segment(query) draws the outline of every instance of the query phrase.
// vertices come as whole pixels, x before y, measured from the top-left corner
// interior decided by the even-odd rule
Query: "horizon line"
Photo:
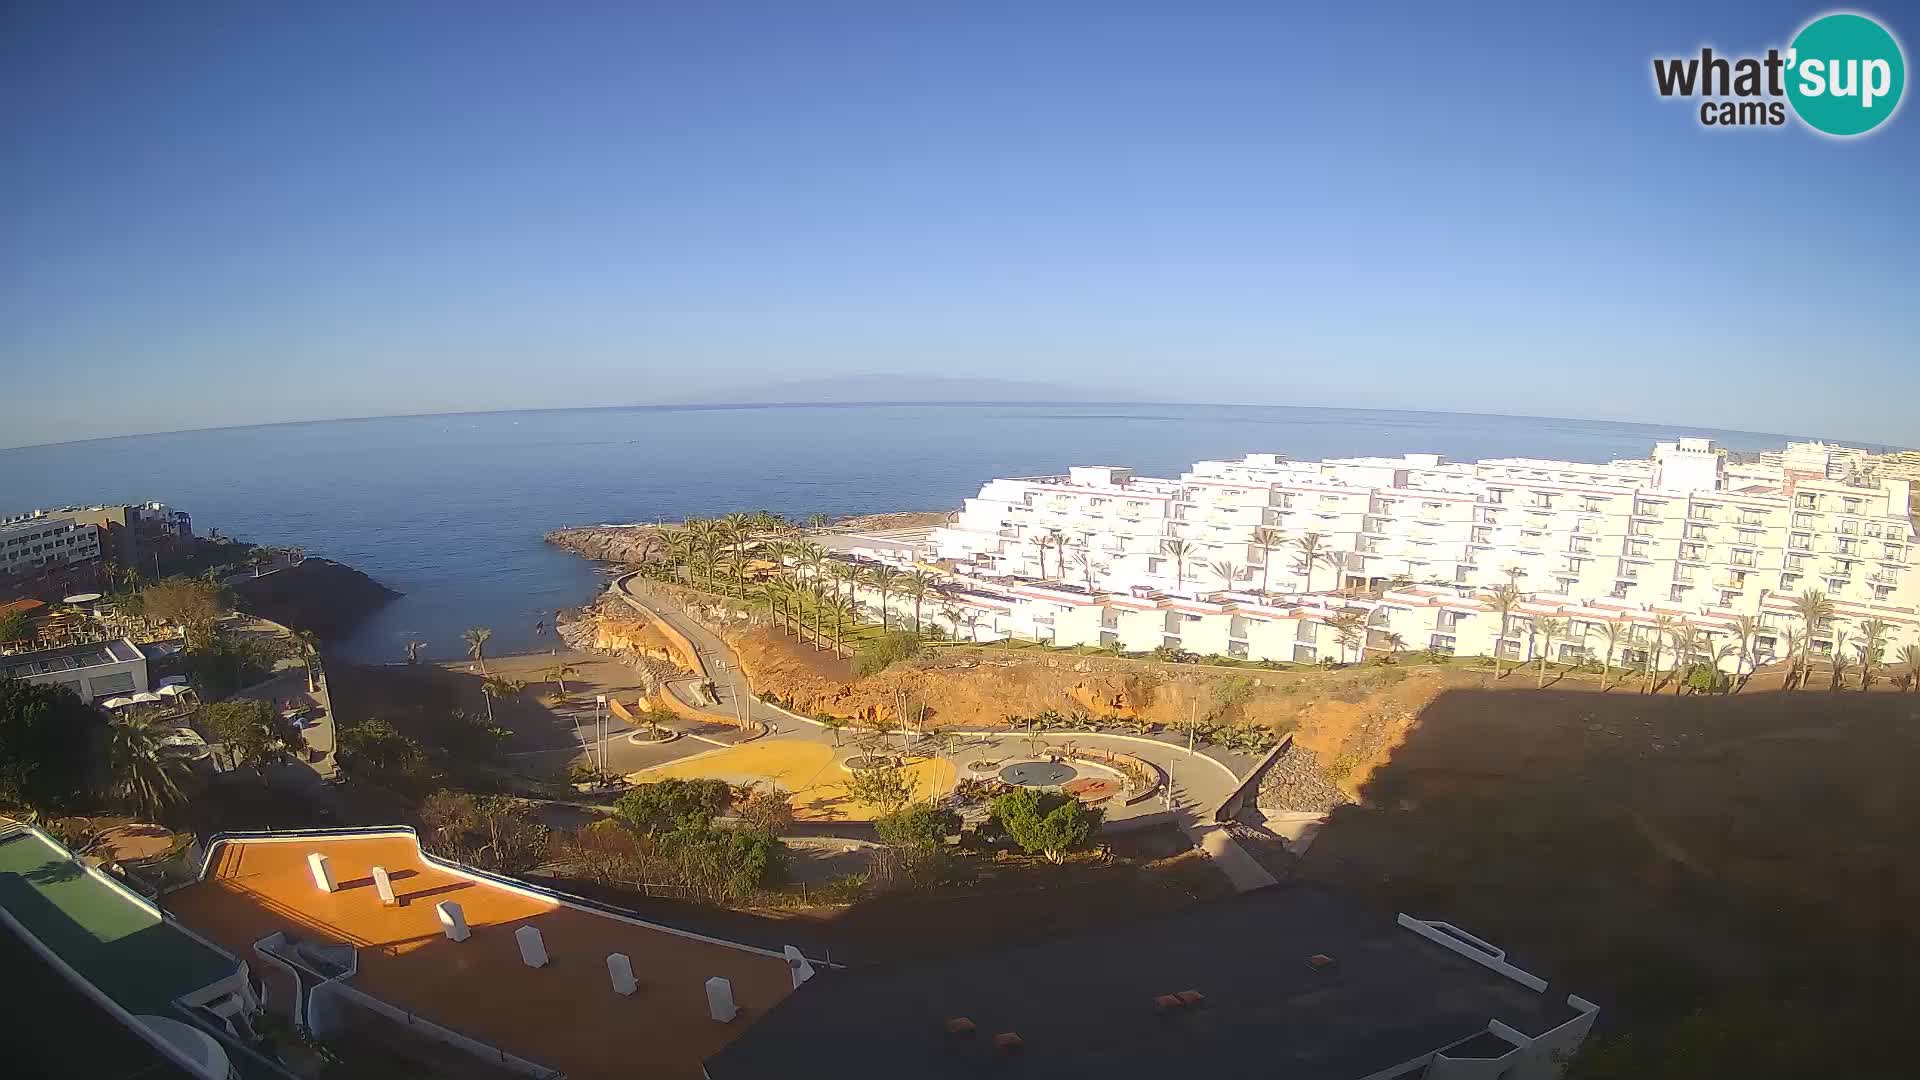
[[[891,407],[930,407],[953,408],[1069,406],[1155,406],[1209,408],[1290,409],[1307,411],[1381,413],[1426,416],[1453,416],[1562,421],[1675,430],[1693,430],[1784,439],[1815,439],[1879,453],[1913,448],[1874,442],[1846,442],[1808,435],[1650,421],[1457,410],[1308,405],[1114,399],[1081,400],[1038,398],[1014,400],[941,400],[889,399],[833,402],[785,401],[698,402],[458,410],[379,414],[217,425],[119,434],[0,447],[0,453],[128,439],[306,425],[444,417],[493,416],[592,411],[716,411],[720,410]]]

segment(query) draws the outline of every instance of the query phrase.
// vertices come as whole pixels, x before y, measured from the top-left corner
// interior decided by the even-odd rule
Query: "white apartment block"
[[[1624,624],[1611,660],[1637,666],[1655,652],[1655,621],[1680,620],[1709,637],[1703,659],[1732,640],[1737,616],[1759,621],[1751,652],[1761,662],[1780,653],[1798,593],[1817,588],[1833,599],[1842,634],[1873,618],[1889,624],[1883,658],[1920,639],[1920,545],[1908,481],[1848,482],[1847,462],[1801,448],[1784,463],[1733,464],[1705,438],[1656,444],[1651,458],[1596,464],[1528,459],[1449,462],[1436,455],[1292,461],[1270,453],[1196,464],[1178,479],[1141,478],[1122,466],[1074,467],[1065,475],[995,479],[922,542],[917,561],[965,587],[946,602],[924,605],[931,619],[967,638],[1017,637],[1144,650],[1165,646],[1204,655],[1311,662],[1397,647],[1528,659],[1550,648],[1554,660],[1600,659],[1606,623]],[[1483,595],[1511,580],[1528,597],[1503,634]],[[1365,616],[1365,640],[1341,639],[1328,620],[1344,610]],[[1566,620],[1571,628],[1549,644],[1535,630],[1543,618]],[[1655,658],[1663,669],[1680,662],[1664,639]],[[1317,535],[1320,555],[1309,564],[1298,542]],[[1834,626],[1815,632],[1814,650],[1830,648]],[[1721,655],[1720,667],[1732,671],[1743,661]]]
[[[31,572],[50,564],[75,562],[98,557],[101,551],[98,527],[76,521],[72,516],[25,516],[0,523],[0,576]]]

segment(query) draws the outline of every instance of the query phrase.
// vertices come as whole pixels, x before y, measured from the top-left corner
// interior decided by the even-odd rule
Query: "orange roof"
[[[0,604],[0,616],[9,615],[22,612],[28,612],[46,606],[41,600],[28,598],[16,600],[5,604]]]
[[[580,1080],[597,1077],[700,1077],[703,1062],[791,991],[790,973],[783,958],[768,952],[601,913],[529,887],[513,887],[424,859],[409,832],[344,836],[292,835],[223,841],[215,847],[204,880],[168,895],[165,902],[181,922],[248,960],[264,974],[272,968],[255,957],[253,943],[279,930],[356,945],[358,971],[348,979],[359,990],[477,1039]],[[742,1016],[723,1025],[708,1016],[703,982],[715,974],[729,979]],[[539,928],[551,961],[541,969],[526,967],[512,932],[524,924]],[[615,994],[610,987],[605,958],[614,951],[627,954],[640,988],[629,998]],[[435,905],[445,899],[459,902],[472,933],[458,944],[443,937]],[[328,856],[338,891],[328,894],[316,889],[305,861],[312,851]],[[371,881],[370,867],[386,867],[400,903],[384,907]]]

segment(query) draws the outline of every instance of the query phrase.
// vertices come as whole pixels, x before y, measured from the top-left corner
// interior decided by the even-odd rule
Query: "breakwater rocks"
[[[552,530],[545,535],[546,542],[593,560],[635,566],[665,557],[662,530],[651,526],[621,525],[575,527]]]
[[[352,567],[329,560],[310,557],[299,563],[256,578],[243,579],[232,584],[242,609],[281,624],[310,631],[323,640],[336,640],[348,637],[361,622],[401,595]]]

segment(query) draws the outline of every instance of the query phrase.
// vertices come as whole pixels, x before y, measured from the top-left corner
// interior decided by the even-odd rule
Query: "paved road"
[[[1065,742],[1123,752],[1151,761],[1167,772],[1170,787],[1161,796],[1128,806],[1110,806],[1107,816],[1116,823],[1170,812],[1199,849],[1211,856],[1236,889],[1244,891],[1274,884],[1274,879],[1213,818],[1215,809],[1236,789],[1245,771],[1204,753],[1189,753],[1165,740],[1098,733],[1052,733],[1041,738],[1055,745]],[[669,682],[666,689],[686,704],[716,717],[716,723],[730,723],[743,702],[750,718],[768,725],[776,738],[806,739],[832,744],[832,734],[812,721],[757,700],[729,645],[689,615],[668,603],[635,595],[631,587],[635,574],[614,579],[610,589],[637,612],[670,624],[692,642],[704,672]],[[977,757],[1000,757],[1020,753],[1028,737],[1003,729],[953,732],[955,765]],[[692,688],[702,676],[716,685],[719,705],[700,706]],[[735,739],[741,733],[728,729]]]

